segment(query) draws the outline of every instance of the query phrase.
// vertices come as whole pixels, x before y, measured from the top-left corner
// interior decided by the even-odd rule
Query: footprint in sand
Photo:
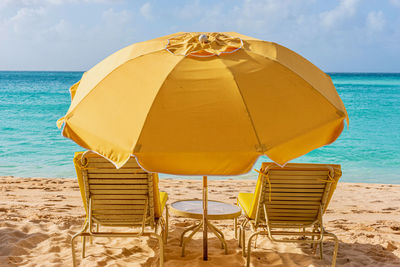
[[[48,252],[53,253],[59,253],[61,250],[59,246],[52,246],[48,251]]]
[[[59,264],[55,264],[51,265],[54,267],[63,266],[65,266],[61,264],[62,261],[59,255],[57,253],[54,258],[49,261],[52,263],[61,263]]]
[[[338,228],[345,231],[351,230],[349,228],[341,224],[334,225],[335,228]]]
[[[175,226],[180,227],[185,227],[193,225],[192,224],[192,222],[184,221],[186,222],[179,222],[175,223]]]
[[[388,211],[393,211],[399,209],[395,207],[388,207],[390,208],[385,208],[381,210]]]
[[[391,226],[390,228],[394,231],[400,231],[400,226]]]

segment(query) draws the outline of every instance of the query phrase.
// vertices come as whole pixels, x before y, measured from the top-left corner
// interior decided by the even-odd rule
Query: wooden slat
[[[272,187],[271,193],[277,193],[282,192],[282,193],[286,192],[290,194],[290,193],[294,192],[293,193],[297,192],[302,193],[320,193],[319,195],[323,195],[322,194],[320,194],[324,192],[324,189],[319,189],[299,188],[278,188]],[[268,189],[267,187],[265,192],[269,193],[269,188]]]
[[[143,215],[96,215],[95,218],[101,221],[112,221],[116,222],[129,221],[140,221],[143,219]]]
[[[297,200],[293,201],[287,200],[276,200],[275,198],[270,200],[272,200],[270,203],[268,199],[266,202],[268,206],[271,205],[279,204],[286,205],[315,205],[319,207],[320,203],[320,201],[303,201]]]
[[[91,195],[92,199],[97,200],[138,200],[144,200],[148,197],[144,194],[119,194],[120,189],[118,192],[119,193],[111,194],[107,194]]]
[[[319,209],[319,205],[285,205],[278,205],[268,204],[267,207],[267,209],[296,209],[313,210],[317,210]]]
[[[116,221],[114,224],[113,221],[103,221],[100,223],[104,226],[121,227],[128,227],[141,226],[142,222],[142,221],[138,220],[140,221]]]
[[[314,214],[314,215],[319,212],[318,211],[317,209],[312,210],[308,209],[281,209],[269,208],[267,209],[268,215],[273,214],[284,214],[288,213],[293,214],[305,214],[303,215],[310,214]]]
[[[306,196],[301,195],[303,194],[298,193],[294,193],[290,194],[282,195],[282,193],[271,193],[271,200],[274,201],[284,200],[295,201],[299,200],[300,201],[320,201],[321,199],[321,197],[318,193],[315,197],[315,194],[309,194]],[[266,194],[265,199],[265,203],[270,203],[268,197],[269,199],[269,194]],[[297,194],[295,197],[294,194]]]
[[[145,204],[145,200],[144,199],[142,200],[124,199],[97,199],[93,201],[97,204],[94,204],[94,207],[104,205],[136,205]]]
[[[314,218],[316,217],[308,217],[304,216],[300,217],[294,216],[281,216],[277,215],[279,216],[268,216],[268,220],[271,221],[279,221],[283,222],[288,221],[314,221]]]
[[[117,194],[123,195],[121,194],[130,195],[143,195],[147,194],[147,190],[132,190],[134,189],[128,190],[114,190],[108,189],[110,190],[93,189],[95,190],[90,190],[91,194],[96,195],[119,195]]]
[[[317,185],[325,185],[325,182],[321,180],[326,180],[326,177],[322,177],[319,179],[317,179],[310,177],[310,179],[291,179],[284,177],[286,178],[279,179],[281,178],[275,179],[270,179],[270,183],[273,184],[302,184],[306,185],[310,184]]]
[[[92,163],[109,163],[111,162],[106,159],[102,157],[86,157],[87,162]],[[130,158],[126,164],[128,164],[132,163],[137,165],[137,162],[135,158],[131,158],[131,160]]]
[[[144,211],[145,206],[143,205],[145,204],[135,204],[137,205],[131,204],[99,204],[98,205],[97,200],[95,204],[92,204],[93,210],[140,210]]]
[[[89,174],[102,173],[112,174],[115,173],[128,173],[132,174],[136,173],[141,174],[147,174],[147,172],[142,169],[138,167],[139,168],[121,169],[115,169],[105,168],[93,169],[89,169],[88,172]]]
[[[270,175],[268,176],[271,182],[272,181],[287,180],[298,181],[320,181],[328,179],[328,176],[325,175],[321,176],[308,176],[304,175],[298,176],[278,175]]]
[[[304,184],[299,184],[289,183],[285,184],[281,183],[271,183],[271,187],[273,191],[276,188],[292,188],[309,189],[314,188],[323,189],[325,188],[325,184]],[[267,183],[266,187],[268,188],[269,186]]]
[[[96,168],[107,168],[116,169],[116,168],[113,164],[108,162],[103,162],[105,163],[89,163],[87,164],[87,168],[91,169]],[[135,169],[139,168],[137,164],[131,163],[127,163],[120,169]]]
[[[138,184],[147,185],[148,184],[146,179],[98,179],[94,178],[96,179],[89,179],[89,184],[129,184]]]
[[[306,220],[302,221],[298,220],[300,221],[291,220],[290,223],[292,225],[307,225],[313,222],[315,220]],[[270,219],[270,224],[275,225],[287,225],[288,223],[288,221],[283,221],[277,220],[271,221]]]
[[[321,195],[320,193],[304,192],[292,192],[288,193],[282,192],[273,192],[272,191],[271,196],[282,197],[305,197],[303,198],[311,197],[319,199],[317,200],[321,199]],[[267,191],[265,195],[266,195],[268,198],[269,194]]]
[[[121,209],[116,210],[112,210],[106,209],[108,210],[92,210],[92,213],[94,216],[99,215],[143,215],[144,213],[144,209],[136,210],[119,210]]]
[[[91,192],[97,189],[108,190],[114,190],[119,189],[126,190],[130,189],[139,190],[145,190],[146,193],[147,191],[148,185],[134,184],[135,185],[129,184],[94,184],[90,185],[90,190]]]
[[[287,170],[270,170],[270,176],[294,176],[327,176],[329,172],[328,170],[289,170],[285,169]]]
[[[89,174],[89,179],[101,178],[110,179],[146,179],[148,178],[148,174],[133,174],[123,173],[107,174],[97,173],[95,174]]]

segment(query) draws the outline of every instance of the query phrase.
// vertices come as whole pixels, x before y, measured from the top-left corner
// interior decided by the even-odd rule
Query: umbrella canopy
[[[292,51],[277,44],[231,32],[227,33],[179,33],[131,45],[106,58],[84,74],[79,82],[71,88],[72,103],[66,115],[57,122],[59,127],[64,124],[62,134],[83,147],[100,154],[121,167],[133,153],[144,169],[155,172],[190,175],[235,175],[248,172],[261,154],[281,165],[312,150],[333,142],[341,134],[347,114],[344,106],[329,76],[304,58]]]

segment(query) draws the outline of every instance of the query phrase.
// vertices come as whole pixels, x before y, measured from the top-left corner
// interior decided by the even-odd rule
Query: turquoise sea
[[[2,71],[0,75],[0,176],[35,177],[75,177],[72,159],[74,152],[82,149],[71,141],[61,136],[61,132],[56,126],[56,120],[65,114],[70,103],[69,87],[80,79],[82,72],[20,72]],[[347,109],[350,119],[350,124],[336,142],[328,146],[315,150],[304,156],[293,161],[295,162],[337,163],[342,165],[343,175],[341,181],[354,182],[393,183],[400,184],[400,74],[378,73],[330,73],[334,83]],[[231,177],[236,178],[254,179],[257,175],[253,172],[241,177]],[[267,158],[260,158],[255,167],[260,167],[260,162],[268,160]],[[200,177],[187,177],[195,180]]]

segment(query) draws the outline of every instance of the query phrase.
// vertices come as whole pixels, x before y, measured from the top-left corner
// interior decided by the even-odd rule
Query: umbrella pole
[[[208,260],[208,245],[207,240],[208,242],[207,231],[208,226],[207,217],[208,195],[208,193],[207,176],[203,176],[203,260],[206,261]]]

